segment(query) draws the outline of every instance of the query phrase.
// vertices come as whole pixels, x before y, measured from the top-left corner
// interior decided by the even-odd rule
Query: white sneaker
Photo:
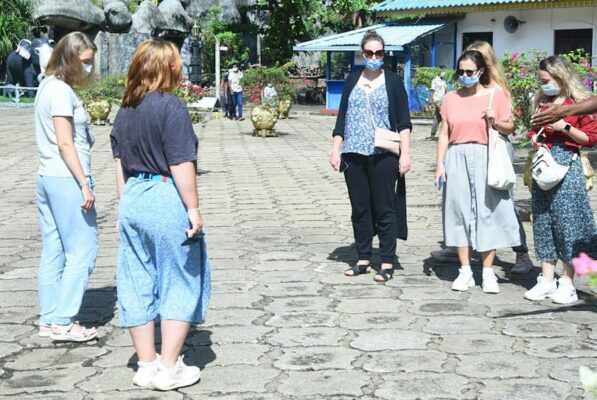
[[[435,250],[430,253],[432,258],[437,261],[444,262],[449,262],[458,261],[458,255],[457,248],[453,247],[447,247],[439,250]]]
[[[159,390],[165,391],[187,386],[189,386],[197,382],[200,378],[200,370],[198,367],[185,365],[183,361],[183,356],[180,356],[174,366],[167,368],[160,363],[157,374],[155,375],[154,382],[154,387]]]
[[[151,362],[147,362],[137,361],[138,369],[133,378],[133,383],[138,386],[153,389],[154,387],[154,378],[158,371],[158,367],[160,364],[160,356],[161,355],[157,354],[157,358]]]
[[[532,261],[527,253],[516,253],[516,261],[511,270],[511,273],[518,273],[522,274],[527,273],[534,267]]]
[[[482,288],[483,292],[495,294],[499,293],[499,289],[498,282],[497,278],[492,268],[483,268],[482,279]]]
[[[572,282],[569,279],[561,278],[558,281],[558,285],[557,289],[554,294],[550,295],[553,302],[559,304],[570,304],[578,301],[578,297],[576,291]]]
[[[532,301],[543,300],[548,297],[550,297],[557,291],[557,286],[555,280],[550,282],[545,280],[543,276],[539,275],[537,278],[537,283],[534,287],[527,291],[524,295],[525,298]]]
[[[462,268],[460,268],[458,277],[453,281],[452,286],[452,290],[459,291],[465,291],[470,288],[475,286],[475,282],[473,276],[472,270],[468,269],[467,271]]]

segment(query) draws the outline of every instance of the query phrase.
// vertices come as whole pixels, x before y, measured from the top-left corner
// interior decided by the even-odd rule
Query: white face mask
[[[238,67],[235,67],[231,70],[233,70],[233,72],[238,72]]]
[[[86,75],[90,74],[93,68],[93,64],[88,64],[82,63],[83,69]]]

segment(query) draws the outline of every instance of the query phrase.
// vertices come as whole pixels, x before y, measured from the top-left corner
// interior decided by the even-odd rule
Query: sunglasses
[[[375,51],[367,50],[366,49],[362,51],[365,57],[370,59],[374,56],[379,59],[383,58],[384,56],[384,50],[380,50],[373,52]]]
[[[478,70],[459,69],[458,69],[457,71],[457,75],[461,76],[466,74],[466,76],[471,77],[474,73],[478,71]]]

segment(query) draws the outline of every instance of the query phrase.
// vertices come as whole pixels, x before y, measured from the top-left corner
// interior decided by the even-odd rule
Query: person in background
[[[181,353],[190,325],[203,322],[210,297],[210,269],[202,233],[203,225],[196,180],[197,170],[197,141],[187,107],[181,99],[171,94],[180,79],[182,63],[177,46],[162,39],[149,39],[142,43],[134,53],[128,72],[123,102],[114,122],[111,138],[112,151],[116,164],[116,175],[120,204],[119,217],[120,243],[117,267],[117,291],[121,325],[129,329],[138,358],[138,368],[132,383],[142,387],[170,390],[194,384],[200,377],[200,368],[185,365]],[[156,322],[160,322],[161,336],[161,355],[156,353],[154,330]]]
[[[233,107],[235,111],[234,118],[240,121],[244,121],[243,112],[243,91],[241,83],[244,74],[240,70],[238,64],[234,64],[231,70],[229,71],[228,76],[233,103]]]
[[[82,32],[72,32],[63,37],[54,49],[46,70],[47,76],[40,84],[35,101],[35,130],[40,164],[37,181],[37,202],[43,246],[38,276],[39,284],[40,312],[39,335],[58,341],[86,342],[97,337],[96,328],[87,328],[74,321],[80,309],[89,278],[93,270],[99,246],[94,191],[95,182],[91,173],[91,149],[94,143],[94,136],[88,125],[88,115],[81,101],[74,90],[88,83],[92,74],[96,45]]]
[[[263,90],[262,99],[262,103],[267,106],[276,108],[277,102],[277,92],[274,86],[270,81],[265,87]]]
[[[441,103],[446,93],[447,93],[448,87],[446,80],[446,72],[444,66],[440,66],[440,71],[438,75],[432,80],[431,85],[431,100],[434,110],[434,119],[433,124],[431,130],[430,136],[427,140],[437,140],[436,134],[441,120],[441,115],[440,111]]]
[[[219,98],[221,110],[224,112],[224,118],[228,118],[229,110],[228,97],[227,93],[229,89],[228,88],[228,79],[226,73],[222,78],[220,84],[220,89]]]
[[[362,39],[361,46],[365,62],[365,69],[352,72],[345,84],[335,127],[333,131],[333,140],[329,161],[334,170],[344,173],[352,209],[352,222],[358,257],[357,263],[343,273],[347,276],[355,276],[371,271],[372,242],[377,230],[380,243],[381,267],[373,279],[378,282],[386,282],[393,278],[393,265],[396,255],[396,239],[400,231],[406,231],[406,220],[402,221],[404,227],[399,227],[397,215],[397,197],[396,187],[404,189],[404,176],[410,169],[410,133],[412,128],[405,89],[402,81],[396,74],[382,68],[384,55],[384,39],[374,31],[368,31]],[[375,127],[380,127],[396,132],[400,137],[400,156],[374,146]],[[402,207],[401,214],[406,215],[406,202]]]
[[[495,88],[504,92],[511,103],[511,95],[508,88],[503,70],[497,59],[494,49],[488,42],[482,41],[476,41],[468,46],[466,50],[475,50],[480,52],[483,56],[486,63],[490,69],[490,82],[489,87]],[[516,255],[515,262],[510,272],[515,273],[527,273],[532,269],[533,265],[528,249],[525,230],[519,214],[515,207],[521,241],[521,245],[512,248]],[[431,254],[435,259],[442,260],[450,259],[457,260],[457,252],[455,248],[445,248],[445,249],[433,251]]]
[[[537,125],[527,134],[537,148],[542,144],[547,146],[556,163],[570,167],[562,181],[552,189],[543,190],[533,181],[532,190],[533,228],[536,254],[541,263],[542,273],[537,280],[537,284],[523,295],[529,300],[542,300],[548,297],[555,303],[568,304],[576,302],[578,297],[573,284],[574,270],[569,262],[581,252],[595,255],[597,244],[593,240],[597,235],[597,228],[586,189],[579,151],[581,147],[592,147],[597,141],[597,118],[595,114],[581,117],[573,116],[558,120],[548,125]],[[541,108],[541,104],[557,104],[570,105],[587,99],[592,95],[582,83],[570,62],[558,56],[549,56],[539,63],[539,79],[542,87],[537,92],[534,104],[536,110]],[[555,269],[558,259],[563,263],[563,276],[555,280]]]
[[[449,92],[444,99],[441,110],[442,126],[438,143],[435,182],[439,189],[445,183],[443,218],[445,245],[457,247],[461,266],[458,276],[452,284],[452,290],[465,291],[475,285],[470,261],[473,250],[481,252],[483,265],[482,288],[485,293],[499,293],[498,281],[493,269],[495,249],[520,245],[520,237],[512,199],[508,191],[493,189],[487,185],[488,124],[503,135],[512,134],[514,127],[509,100],[503,91],[491,87],[491,71],[480,51],[464,51],[459,58],[456,75],[462,86],[461,90]]]

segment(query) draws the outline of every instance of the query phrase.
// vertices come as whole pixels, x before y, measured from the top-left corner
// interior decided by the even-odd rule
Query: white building
[[[434,34],[418,62],[425,65],[445,65],[453,68],[457,57],[470,42],[477,40],[485,40],[492,44],[499,58],[506,50],[510,53],[532,50],[547,51],[548,54],[562,54],[581,47],[588,53],[597,54],[597,42],[595,32],[597,24],[597,0],[387,0],[372,8],[382,17],[416,15],[424,15],[427,22],[431,19],[446,23],[445,27]],[[593,64],[597,64],[597,57],[593,55]]]

